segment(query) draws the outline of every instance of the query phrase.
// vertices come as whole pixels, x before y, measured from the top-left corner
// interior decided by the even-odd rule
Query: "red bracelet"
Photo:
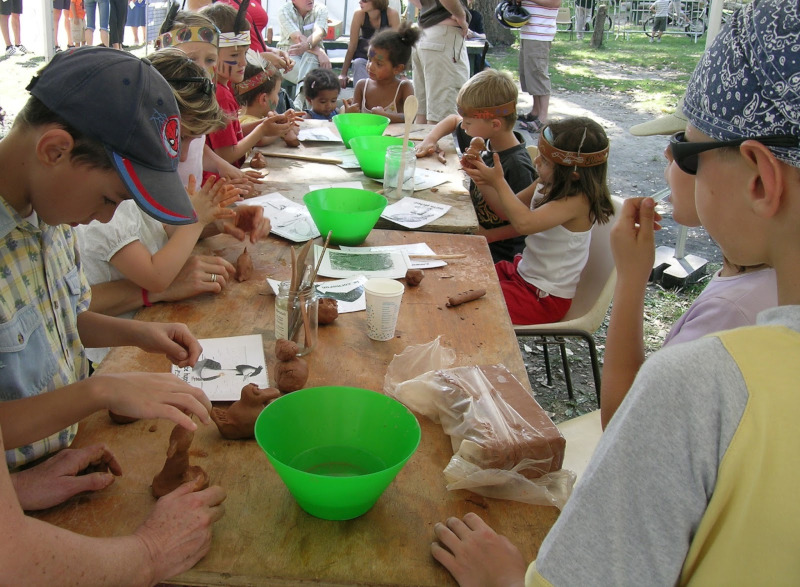
[[[153,305],[152,304],[149,299],[148,294],[148,290],[142,287],[141,291],[142,295],[143,305],[146,307],[150,307]]]

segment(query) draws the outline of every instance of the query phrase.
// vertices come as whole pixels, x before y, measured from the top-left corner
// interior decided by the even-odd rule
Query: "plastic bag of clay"
[[[469,489],[482,495],[537,504],[562,507],[571,491],[575,477],[571,471],[561,471],[565,441],[544,412],[507,369],[501,365],[479,367],[475,366],[444,369],[453,362],[453,352],[441,346],[437,339],[428,344],[409,347],[392,361],[387,372],[384,391],[413,410],[442,425],[444,432],[450,436],[454,456],[446,470],[448,489]],[[510,402],[505,401],[497,388],[501,388]],[[425,367],[433,367],[430,371],[422,372]]]

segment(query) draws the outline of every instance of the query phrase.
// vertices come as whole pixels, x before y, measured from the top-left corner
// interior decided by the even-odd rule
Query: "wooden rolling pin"
[[[261,151],[262,155],[265,157],[270,157],[290,159],[313,162],[329,164],[338,164],[342,163],[342,160],[337,158],[306,155],[275,152]]]

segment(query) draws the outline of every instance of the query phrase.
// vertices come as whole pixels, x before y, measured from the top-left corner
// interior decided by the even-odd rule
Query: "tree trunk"
[[[590,45],[593,48],[599,48],[602,46],[604,35],[604,27],[606,23],[607,13],[607,7],[605,4],[601,4],[596,8],[592,39]]]
[[[510,30],[499,24],[495,18],[494,13],[497,4],[499,0],[474,0],[473,9],[479,11],[483,17],[486,35],[490,43],[495,46],[500,45],[511,45],[519,38]]]

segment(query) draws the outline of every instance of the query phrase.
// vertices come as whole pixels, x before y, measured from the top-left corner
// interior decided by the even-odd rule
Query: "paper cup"
[[[378,341],[386,341],[392,339],[394,335],[402,297],[404,290],[404,285],[397,280],[382,278],[374,278],[369,280],[364,284],[366,301],[367,325],[367,333],[370,339]]]

